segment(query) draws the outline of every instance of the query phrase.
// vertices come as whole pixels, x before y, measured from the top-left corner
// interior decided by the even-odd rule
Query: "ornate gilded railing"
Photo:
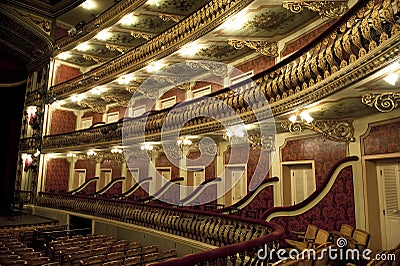
[[[104,12],[99,16],[85,24],[81,30],[82,31],[78,34],[70,36],[66,36],[56,41],[56,47],[59,49],[54,52],[55,55],[66,50],[71,49],[81,42],[87,41],[94,36],[99,32],[104,29],[116,23],[123,16],[133,11],[148,0],[122,0]]]
[[[138,118],[124,124],[124,132],[121,132],[122,124],[118,124],[114,135],[107,134],[108,141],[120,141],[120,133],[133,138],[143,136],[142,127],[144,122],[146,126],[146,136],[150,140],[159,140],[162,126],[170,131],[178,130],[184,135],[197,134],[222,129],[221,123],[206,116],[229,120],[232,115],[227,105],[232,107],[245,123],[257,122],[254,110],[260,115],[264,112],[266,116],[282,114],[311,103],[337,92],[357,81],[388,65],[399,58],[400,25],[396,18],[400,5],[399,1],[384,0],[380,3],[366,2],[360,1],[341,21],[334,24],[327,33],[318,40],[294,54],[274,67],[253,77],[254,82],[259,85],[259,89],[255,89],[253,85],[249,85],[249,80],[233,86],[239,91],[243,91],[240,95],[229,89],[222,90],[214,96],[228,105],[205,99],[198,99],[173,109],[174,115],[169,115],[166,121],[169,110],[165,110],[145,117]],[[49,148],[64,147],[78,145],[82,143],[100,143],[105,141],[104,137],[99,131],[90,129],[58,136],[46,136],[42,147]],[[188,121],[188,117],[196,117],[190,124],[181,128],[182,122]],[[108,68],[118,68],[113,64],[107,64]],[[265,103],[265,97],[269,102],[269,107]],[[116,125],[108,125],[110,129]]]
[[[19,145],[19,151],[22,152],[36,152],[36,150],[38,146],[39,141],[38,140],[36,137],[29,137],[27,138],[21,139]]]
[[[94,144],[104,143],[121,142],[122,121],[117,123],[114,123],[103,126],[72,132],[65,134],[61,134],[46,136],[43,138],[42,145],[42,150],[51,149],[59,149],[71,147],[81,147],[86,146],[90,147]]]
[[[181,46],[194,40],[223,23],[229,16],[235,14],[253,0],[218,0],[209,2],[203,7],[164,32],[160,34],[138,47],[106,63],[99,67],[93,69],[80,76],[50,88],[50,94],[59,99],[67,96],[72,93],[79,93],[95,86],[104,84],[113,80],[120,74],[129,71],[134,71],[146,66],[147,62],[158,59],[177,51]]]
[[[248,260],[258,261],[257,252],[259,249],[272,248],[277,248],[283,232],[283,228],[275,224],[266,222],[261,220],[255,220],[215,213],[183,209],[150,204],[135,203],[118,200],[104,199],[97,199],[61,194],[40,193],[36,205],[100,217],[137,225],[169,233],[213,245],[222,247],[222,253],[217,252],[220,249],[211,250],[211,254],[220,254],[214,259],[219,260],[227,260],[228,258],[236,262]],[[229,252],[225,246],[232,248]]]

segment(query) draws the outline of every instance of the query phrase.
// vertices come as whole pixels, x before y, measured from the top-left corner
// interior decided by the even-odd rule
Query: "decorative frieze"
[[[348,9],[348,0],[334,0],[330,1],[316,0],[298,0],[286,1],[282,1],[283,7],[290,10],[291,12],[298,13],[302,11],[305,8],[318,13],[321,17],[325,17],[335,19],[343,15]]]
[[[279,56],[278,55],[278,47],[277,42],[273,42],[260,40],[246,40],[248,41],[230,39],[227,43],[237,49],[241,49],[246,46],[257,51],[259,53],[263,55],[275,57]]]
[[[371,107],[375,107],[378,111],[383,112],[385,113],[390,112],[397,108],[400,102],[400,93],[386,92],[385,93],[377,94],[364,94],[362,97],[362,103],[363,103]]]

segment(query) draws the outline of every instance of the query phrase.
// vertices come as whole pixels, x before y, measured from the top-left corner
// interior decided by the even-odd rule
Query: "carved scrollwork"
[[[325,139],[326,139],[338,142],[351,142],[355,141],[354,136],[354,129],[351,122],[347,121],[339,121],[328,120],[324,121],[314,121],[310,123],[302,122],[294,122],[286,121],[281,124],[281,127],[285,130],[287,130],[293,134],[299,133],[303,131],[304,129],[308,129],[318,133]]]
[[[213,62],[201,62],[189,61],[185,63],[194,70],[201,68],[207,71],[208,71],[214,75],[221,77],[227,77],[228,75],[228,67],[224,64],[217,63]]]
[[[334,19],[339,17],[343,15],[348,9],[348,0],[320,1],[312,1],[295,0],[293,1],[283,1],[283,7],[290,10],[292,12],[297,13],[301,12],[305,8],[306,8],[315,12],[318,12],[321,17],[333,18]]]
[[[246,46],[257,51],[259,53],[268,56],[277,57],[278,55],[278,49],[277,42],[273,42],[258,40],[252,40],[246,41],[230,39],[227,43],[237,49],[241,49],[245,47]]]
[[[377,94],[364,94],[362,97],[362,103],[363,103],[371,107],[375,107],[378,111],[386,113],[389,112],[393,111],[394,109],[398,107],[400,100],[400,93],[385,92],[387,93]]]

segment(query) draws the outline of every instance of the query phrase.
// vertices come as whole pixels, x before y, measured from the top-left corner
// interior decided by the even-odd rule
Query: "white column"
[[[68,191],[74,189],[73,186],[73,181],[75,174],[75,164],[77,160],[77,158],[75,157],[68,157],[67,161],[68,161],[70,165],[69,166],[69,172],[68,187]]]
[[[216,167],[216,177],[220,177],[222,180],[217,186],[217,195],[224,195],[217,199],[217,203],[220,204],[225,204],[225,192],[226,194],[225,187],[225,175],[224,177],[225,169],[225,164],[224,159],[225,153],[229,146],[229,142],[221,142],[217,144],[217,148]]]
[[[101,171],[101,167],[100,162],[96,162],[95,173],[95,177],[99,177],[99,179],[96,186],[96,191],[100,189],[100,182],[101,184],[100,180],[101,176],[100,177]]]

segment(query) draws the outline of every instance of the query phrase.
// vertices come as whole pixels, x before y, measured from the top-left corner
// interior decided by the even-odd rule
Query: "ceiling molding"
[[[53,18],[54,19],[84,2],[84,0],[56,0],[52,1],[34,0],[4,0],[4,2],[14,6],[28,10],[35,13],[43,15],[49,18]],[[52,3],[46,3],[50,1]]]

